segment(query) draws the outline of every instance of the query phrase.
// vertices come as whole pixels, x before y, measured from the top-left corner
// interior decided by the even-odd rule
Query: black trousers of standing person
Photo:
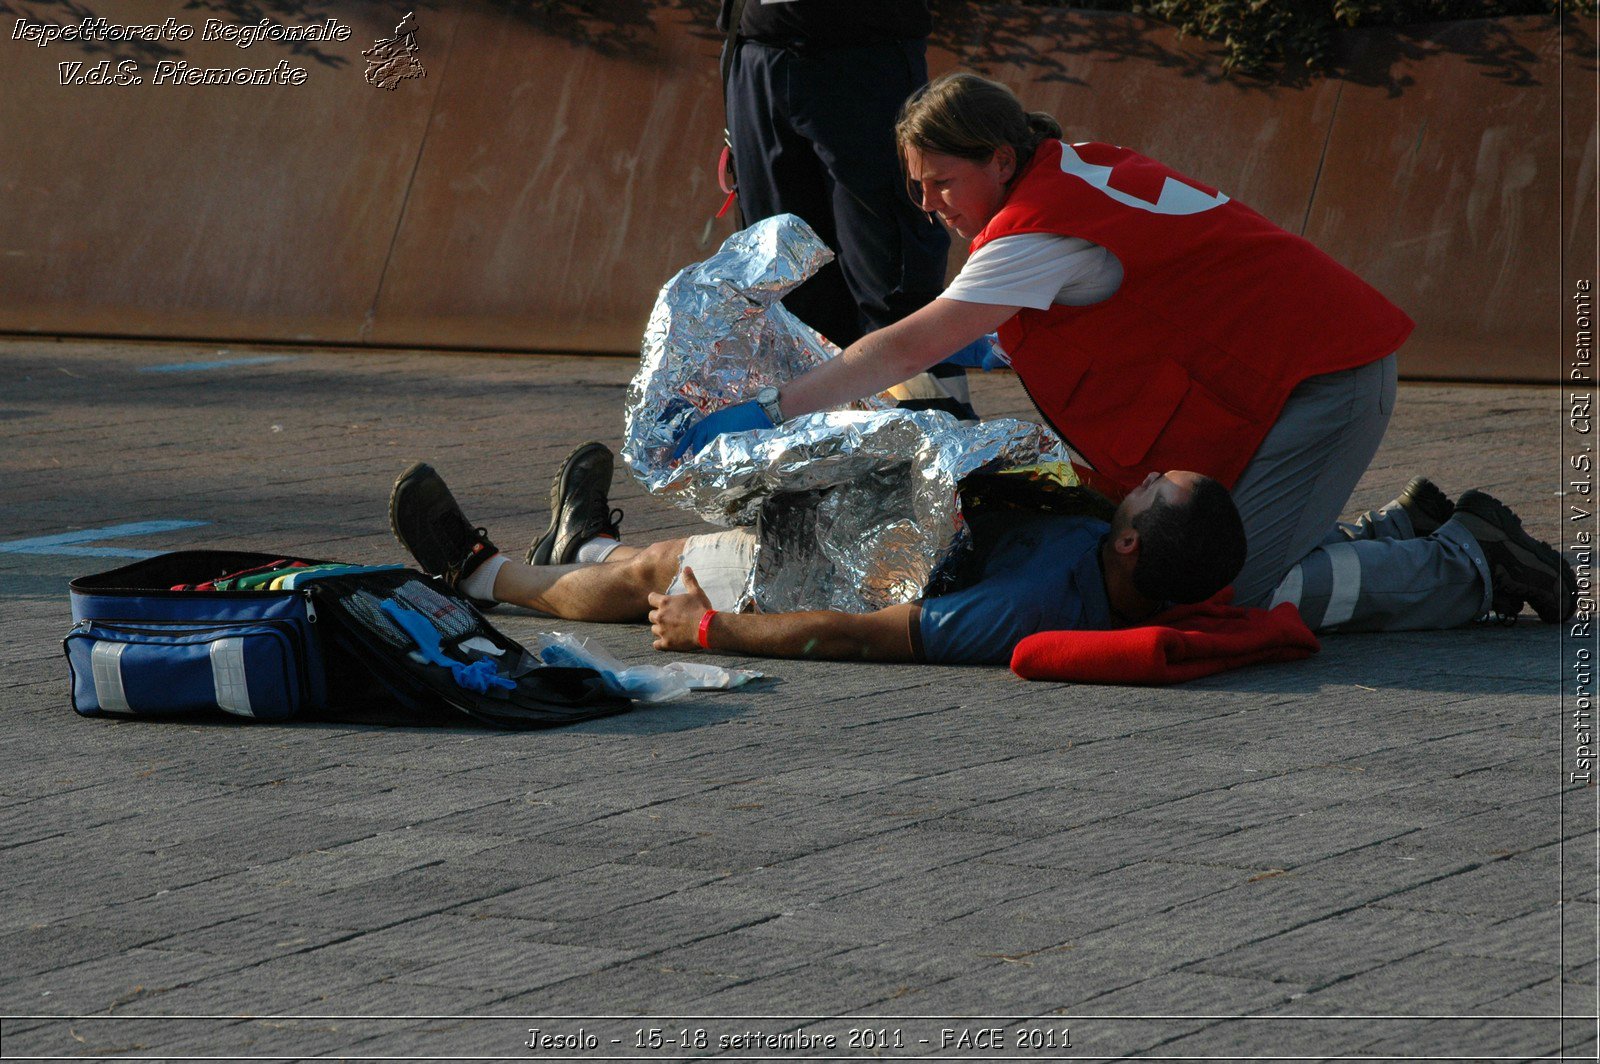
[[[780,213],[796,213],[836,252],[838,258],[784,299],[785,306],[840,348],[923,307],[943,291],[949,239],[942,227],[911,203],[895,146],[893,127],[904,99],[927,81],[925,41],[913,40],[825,48],[779,47],[742,40],[730,66],[727,110],[741,208],[746,225]]]

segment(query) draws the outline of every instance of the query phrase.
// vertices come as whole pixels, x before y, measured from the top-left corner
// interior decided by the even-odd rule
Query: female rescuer
[[[868,334],[832,360],[772,390],[710,414],[684,432],[677,453],[694,452],[720,433],[760,428],[876,393],[998,329],[1001,347],[1046,421],[1093,467],[1095,485],[1121,496],[1154,471],[1185,467],[1212,476],[1231,489],[1247,533],[1250,555],[1234,589],[1239,605],[1295,600],[1314,629],[1448,627],[1489,611],[1491,578],[1481,539],[1510,540],[1521,548],[1534,543],[1503,505],[1474,492],[1477,521],[1450,521],[1455,504],[1420,477],[1394,503],[1341,530],[1335,523],[1381,442],[1396,395],[1396,351],[1414,327],[1407,315],[1330,256],[1229,197],[1131,150],[1100,143],[1065,144],[1058,123],[1046,113],[1027,113],[1009,88],[967,73],[941,77],[907,101],[895,131],[907,176],[920,205],[971,242],[972,256],[940,298],[897,323]],[[1502,576],[1492,605],[1519,611],[1524,599],[1556,609]],[[1565,599],[1558,564],[1541,555],[1537,572],[1520,574]]]

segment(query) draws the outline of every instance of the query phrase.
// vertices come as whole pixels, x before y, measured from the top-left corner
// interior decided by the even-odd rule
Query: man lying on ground
[[[574,621],[651,622],[655,649],[678,652],[696,649],[774,657],[1007,664],[1018,641],[1037,631],[1116,628],[1147,620],[1169,604],[1207,600],[1233,580],[1243,564],[1246,546],[1243,527],[1230,495],[1216,480],[1189,472],[1152,473],[1118,506],[1109,525],[1091,517],[1010,513],[972,520],[975,581],[951,592],[862,614],[822,611],[774,614],[726,612],[737,602],[753,566],[756,540],[751,530],[739,529],[634,547],[620,543],[619,514],[608,505],[614,458],[604,445],[589,442],[569,455],[553,481],[551,524],[519,564],[496,550],[485,531],[468,521],[441,477],[421,462],[399,476],[390,500],[390,527],[421,568],[481,604],[512,603]]]

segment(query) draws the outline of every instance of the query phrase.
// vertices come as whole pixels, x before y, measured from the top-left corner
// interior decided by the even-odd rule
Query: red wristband
[[[701,648],[709,650],[709,632],[713,618],[717,615],[717,611],[709,608],[703,615],[699,623],[697,635],[697,643]]]

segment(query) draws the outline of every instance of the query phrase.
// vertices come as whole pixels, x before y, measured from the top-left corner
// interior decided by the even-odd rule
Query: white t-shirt
[[[1085,306],[1104,301],[1117,291],[1123,278],[1123,265],[1108,249],[1083,239],[1046,233],[1026,233],[991,240],[970,257],[941,296],[946,299],[990,305],[1016,306],[1042,310],[1053,304]]]

